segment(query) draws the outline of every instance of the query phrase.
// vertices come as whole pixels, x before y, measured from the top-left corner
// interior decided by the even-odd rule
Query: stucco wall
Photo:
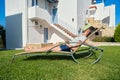
[[[71,1],[67,0],[59,0],[58,7],[58,19],[61,19],[59,20],[65,24],[67,24],[73,27],[73,30],[72,28],[73,32],[76,30],[77,26],[77,0],[69,0]]]
[[[77,0],[77,29],[79,29],[85,25],[86,15],[88,9],[92,2],[92,0]]]
[[[111,5],[110,8],[110,22],[109,27],[115,27],[115,21],[116,23],[115,18],[115,5]]]
[[[95,18],[95,20],[103,20],[103,22],[107,23],[109,27],[115,27],[115,5],[104,6],[104,3],[98,3],[100,4],[96,4],[97,8],[94,16]],[[107,21],[105,21],[106,18]],[[107,18],[108,18],[108,19],[107,20]]]
[[[5,0],[5,10],[6,14],[5,12],[6,20],[6,47],[10,49],[20,48],[24,46],[26,44],[27,38],[27,32],[26,34],[27,26],[26,28],[27,24],[27,20],[26,15],[27,17],[26,10],[27,12],[26,8],[27,4],[27,0],[12,0],[12,2],[9,0]],[[21,14],[21,16],[18,15]],[[16,34],[18,35],[13,35]],[[18,39],[21,38],[20,40]],[[17,39],[17,43],[16,41]]]
[[[43,41],[44,37],[43,35],[44,31],[43,27],[33,26],[29,26],[28,34],[29,33],[28,35],[29,37],[28,41],[29,39],[28,43],[31,44],[37,44],[44,43],[44,39]]]
[[[70,39],[69,39],[62,34],[60,32],[53,28],[50,28],[49,31],[49,37],[50,41],[49,39],[50,43],[55,43],[67,41],[70,41]]]

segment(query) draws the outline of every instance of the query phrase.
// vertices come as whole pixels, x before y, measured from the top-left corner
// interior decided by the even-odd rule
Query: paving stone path
[[[92,42],[89,44],[96,46],[120,46],[120,43],[118,42]]]

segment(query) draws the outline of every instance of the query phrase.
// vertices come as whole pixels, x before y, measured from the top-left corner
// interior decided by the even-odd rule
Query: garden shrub
[[[114,38],[116,42],[120,42],[120,25],[119,23],[115,30],[114,37]]]
[[[112,37],[104,37],[98,36],[94,38],[93,41],[98,42],[114,42],[114,38]]]
[[[104,37],[106,43],[107,42],[114,42],[114,38],[112,37]]]
[[[6,44],[6,37],[5,39],[6,35],[6,32],[3,26],[1,24],[0,26],[0,48],[5,48]]]

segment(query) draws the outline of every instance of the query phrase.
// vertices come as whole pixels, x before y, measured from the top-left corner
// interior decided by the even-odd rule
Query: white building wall
[[[29,26],[29,28],[28,32],[29,32],[28,36],[29,36],[28,40],[28,44],[37,44],[44,43],[44,38],[43,34],[44,32],[44,28],[43,27],[33,26]]]
[[[110,8],[110,22],[109,27],[115,27],[115,21],[116,23],[115,18],[115,5],[111,5]]]
[[[97,8],[94,16],[95,20],[102,20],[104,15],[103,13],[104,9],[104,3],[98,3],[100,4],[96,4]]]
[[[30,4],[32,4],[31,0],[17,0],[12,0],[12,4],[10,0],[5,0],[6,8],[6,40],[7,48],[12,49],[16,48],[20,48],[26,45],[26,43],[44,43],[44,29],[45,27],[48,28],[49,37],[49,41],[52,42],[62,42],[68,40],[68,41],[70,40],[58,31],[52,28],[51,29],[49,24],[46,25],[46,21],[45,23],[44,20],[41,19],[41,20],[37,18],[40,23],[39,22],[39,26],[34,26],[33,27],[33,22],[29,19],[27,20],[28,15],[29,17],[28,13],[32,13],[33,12],[29,12],[28,9],[29,8],[33,5]],[[44,0],[38,0],[38,6],[42,9],[46,10],[50,17],[52,17],[52,10],[54,7],[55,5],[58,9],[58,21],[66,25],[68,25],[68,27],[67,29],[76,34],[78,34],[78,30],[83,26],[85,25],[85,23],[87,11],[92,2],[91,1],[93,0],[69,0],[71,1],[65,0],[59,0],[59,2],[58,4],[48,3]],[[109,26],[111,26],[115,25],[115,5],[104,7],[104,4],[102,3],[98,4],[96,4],[97,8],[97,10],[94,16],[96,20],[102,20],[105,18],[110,16]],[[40,15],[38,14],[42,11],[38,11],[37,15]],[[27,7],[27,1],[28,1],[28,3],[29,7]],[[46,6],[45,4],[50,4]],[[42,26],[41,28],[40,26],[41,24]],[[47,21],[50,22],[52,21]],[[46,17],[45,19],[47,19]],[[66,27],[65,25],[64,27]]]
[[[44,28],[48,28],[50,28],[49,27],[48,23],[51,23],[51,17],[49,13],[48,6],[45,5],[49,3],[46,2],[46,0],[38,0],[38,5],[36,5],[32,6],[32,0],[28,0],[28,6],[29,4],[28,9],[28,39],[27,43],[30,44],[37,44],[44,43]],[[35,21],[38,22],[38,25],[35,24]],[[48,33],[49,31],[49,29],[48,29]]]
[[[51,16],[47,10],[42,8],[38,6],[32,6],[34,7],[30,7],[28,10],[28,18],[30,19],[34,18],[47,20],[46,21],[49,23],[51,23]]]
[[[68,25],[70,27],[72,27],[67,29],[71,31],[72,29],[72,32],[76,32],[77,26],[77,0],[69,0],[71,1],[67,0],[59,0],[58,7],[58,21],[61,23]]]
[[[94,16],[96,20],[103,20],[105,18],[110,16],[110,6],[104,6],[104,3],[98,3],[100,4],[96,4],[97,8]]]
[[[51,43],[55,43],[67,41],[70,41],[70,39],[66,37],[58,31],[57,30],[53,28],[49,28],[49,38],[50,38],[49,42]]]
[[[26,14],[27,16],[26,12],[27,0],[12,0],[12,2],[9,0],[5,0],[5,10],[6,14],[5,12],[6,18],[6,47],[9,49],[21,48],[22,47],[26,44],[27,38],[27,32],[26,34],[27,26],[26,28],[27,24],[26,20],[27,22]]]
[[[42,8],[43,9],[45,9],[45,0],[38,0],[38,6]]]
[[[92,17],[96,18],[95,19],[95,20],[99,20],[104,21],[102,22],[108,24],[109,27],[115,27],[115,5],[105,6],[104,7],[104,3],[98,3],[100,4],[95,4],[95,5],[97,8],[94,15],[89,16]]]
[[[77,0],[77,28],[78,30],[85,25],[86,17],[87,17],[86,14],[88,9],[92,2],[92,0]]]

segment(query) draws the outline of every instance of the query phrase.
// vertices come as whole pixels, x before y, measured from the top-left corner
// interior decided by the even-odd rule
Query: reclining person
[[[66,44],[61,44],[62,45],[56,46],[56,44],[51,46],[44,47],[39,49],[28,49],[28,48],[25,49],[26,52],[44,52],[44,51],[48,51],[49,49],[51,49],[51,51],[55,51],[58,52],[58,51],[66,51],[66,52],[70,52],[72,50],[72,51],[76,51],[81,44],[79,44],[85,42],[85,41],[88,35],[91,33],[92,30],[96,29],[91,26],[85,30],[84,31],[81,35],[79,35],[80,36],[80,38],[77,44],[73,46],[73,45],[70,45],[69,43],[66,43]],[[54,46],[56,46],[55,48]],[[54,47],[53,49],[52,47]],[[52,49],[51,48],[52,48]]]

